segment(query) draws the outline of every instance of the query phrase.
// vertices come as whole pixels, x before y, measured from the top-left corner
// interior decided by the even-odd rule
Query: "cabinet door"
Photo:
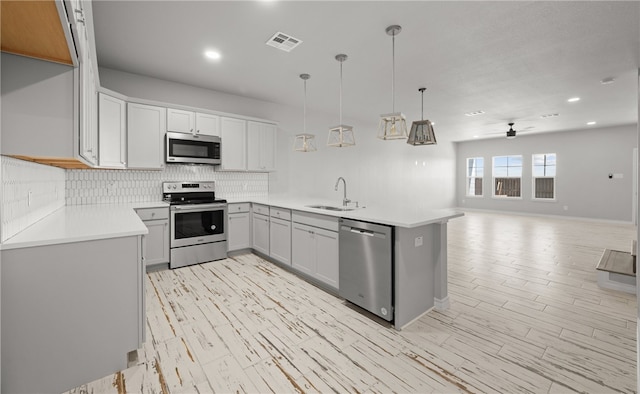
[[[196,126],[195,129],[195,133],[198,134],[213,136],[219,136],[220,134],[218,125],[219,123],[219,116],[215,115],[200,113],[196,113],[195,116],[196,120],[195,121]]]
[[[98,118],[99,140],[99,167],[121,168],[125,168],[126,163],[125,159],[126,155],[126,107],[124,101],[108,95],[101,93],[99,95]]]
[[[262,253],[269,256],[269,218],[266,216],[258,214],[253,214],[253,218],[252,222],[253,226],[252,236],[253,242],[253,249]]]
[[[251,248],[250,212],[244,212],[242,213],[230,213],[228,216],[228,251],[241,250],[239,249]]]
[[[127,140],[128,152],[127,156],[128,168],[155,169],[160,169],[164,168],[164,139],[166,131],[166,109],[164,108],[134,103],[127,103]]]
[[[143,222],[147,226],[148,232],[146,236],[146,245],[145,268],[151,265],[164,263],[168,263],[170,250],[169,241],[169,220],[153,220]]]
[[[297,223],[292,223],[292,267],[310,276],[314,276],[315,270],[315,257],[316,243],[313,229],[314,228]]]
[[[247,124],[247,166],[249,171],[270,171],[274,170],[275,164],[275,147],[276,125],[250,121]]]
[[[221,131],[222,162],[221,169],[228,170],[245,171],[247,168],[246,149],[246,121],[238,119],[222,117],[220,121]]]
[[[194,133],[195,116],[194,112],[168,108],[167,111],[167,131],[187,133]]]
[[[97,165],[98,161],[97,120],[96,111],[97,113],[97,99],[95,78],[91,61],[88,56],[81,56],[81,62],[79,67],[80,75],[80,102],[79,106],[80,110],[79,130],[80,154],[90,164]]]
[[[339,288],[339,252],[338,233],[319,229],[315,230],[316,247],[315,251],[316,255],[316,268],[315,277],[327,284],[337,289]]]
[[[270,256],[280,262],[291,266],[291,222],[286,220],[279,219],[271,217],[270,222]]]

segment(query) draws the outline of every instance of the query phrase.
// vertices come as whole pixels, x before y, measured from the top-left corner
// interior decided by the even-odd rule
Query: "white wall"
[[[512,140],[504,138],[477,140],[457,143],[457,202],[459,207],[467,208],[567,216],[631,222],[632,218],[633,186],[633,150],[637,145],[637,125],[589,129],[555,133],[533,134],[529,135],[523,134]],[[493,156],[523,154],[522,200],[508,200],[492,198],[491,164]],[[531,155],[538,153],[557,153],[556,202],[532,201],[531,162]],[[484,197],[480,198],[466,196],[465,183],[466,157],[485,157]],[[609,179],[609,173],[623,174],[623,179]]]
[[[343,122],[354,126],[357,145],[349,148],[327,148],[326,141],[329,127],[338,124],[338,106],[335,114],[323,114],[307,109],[307,132],[317,135],[318,151],[313,153],[292,152],[294,135],[302,132],[302,94],[299,108],[242,97],[100,67],[100,78],[102,86],[127,96],[178,104],[279,121],[276,167],[277,171],[269,175],[269,194],[289,193],[314,199],[328,199],[340,203],[342,199],[342,185],[337,193],[333,189],[339,175],[347,179],[348,197],[366,204],[412,204],[428,208],[440,208],[455,206],[455,146],[446,140],[446,132],[435,129],[440,144],[434,146],[411,147],[402,141],[381,141],[376,138],[377,120],[361,121],[345,118]]]

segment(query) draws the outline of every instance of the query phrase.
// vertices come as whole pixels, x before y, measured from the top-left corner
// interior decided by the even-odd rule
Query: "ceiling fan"
[[[512,139],[516,137],[516,133],[518,132],[518,133],[530,131],[530,129],[532,129],[536,126],[529,126],[519,130],[512,129],[515,124],[514,122],[510,122],[509,124],[508,122],[509,129],[506,133],[506,138],[508,139]],[[490,133],[493,134],[502,134],[505,132],[497,132],[495,133]]]

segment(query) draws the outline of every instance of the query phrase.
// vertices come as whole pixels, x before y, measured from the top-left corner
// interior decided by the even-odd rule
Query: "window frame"
[[[492,198],[496,199],[507,200],[522,200],[523,198],[522,188],[523,178],[524,162],[523,164],[524,156],[521,154],[508,154],[506,155],[502,155],[492,156],[492,172],[491,176],[492,180]],[[496,158],[504,158],[508,158],[512,157],[516,157],[520,158],[520,162],[522,163],[520,167],[520,176],[509,176],[497,177],[500,178],[509,178],[520,179],[519,188],[519,196],[496,195],[496,184],[495,186],[496,178],[495,172],[496,167],[495,164]],[[509,167],[507,165],[507,172]]]
[[[485,184],[484,186],[485,179],[484,175],[486,167],[484,157],[477,156],[479,157],[472,157],[466,158],[465,175],[465,196],[473,198],[484,198]],[[477,159],[482,159],[483,163],[482,170],[483,176],[472,176],[468,175],[469,167],[469,160],[474,160]],[[476,194],[469,194],[470,184],[470,179],[479,179],[483,180],[481,181],[482,187],[482,193],[478,195]]]
[[[533,153],[531,157],[531,196],[532,201],[541,202],[557,202],[557,153]],[[556,164],[552,167],[555,167],[555,176],[534,176],[535,156],[539,156],[544,154],[545,158],[548,155],[554,155]],[[536,197],[536,179],[540,179],[553,179],[553,198],[544,198]]]

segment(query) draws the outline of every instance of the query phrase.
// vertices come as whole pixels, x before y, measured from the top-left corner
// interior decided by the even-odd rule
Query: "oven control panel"
[[[207,181],[205,182],[189,182],[191,183],[183,182],[163,182],[163,193],[187,192],[210,191],[215,191],[215,181]]]

